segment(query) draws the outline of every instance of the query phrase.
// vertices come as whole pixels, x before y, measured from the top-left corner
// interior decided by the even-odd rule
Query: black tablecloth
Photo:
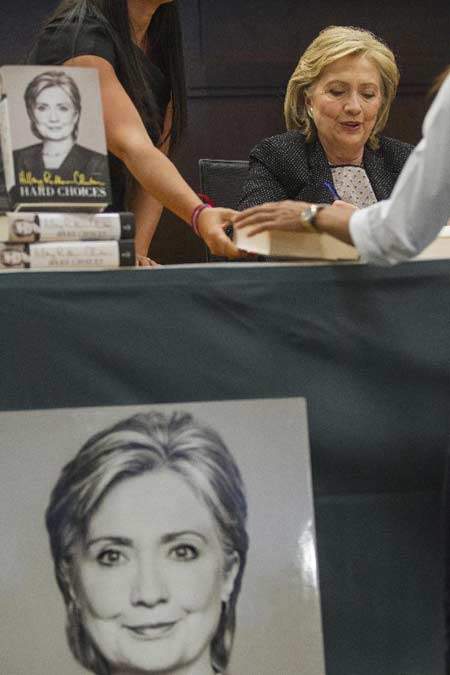
[[[410,263],[387,270],[358,265],[310,266],[232,265],[93,272],[7,273],[0,275],[1,348],[0,353],[0,410],[10,410],[182,401],[299,396],[306,396],[309,418],[325,642],[328,675],[441,675],[444,671],[444,528],[442,518],[442,491],[450,418],[450,261]]]

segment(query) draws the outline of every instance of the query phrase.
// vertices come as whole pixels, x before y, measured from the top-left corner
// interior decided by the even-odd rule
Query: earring
[[[311,117],[309,118],[313,118],[313,109],[310,107],[307,111],[309,116]]]

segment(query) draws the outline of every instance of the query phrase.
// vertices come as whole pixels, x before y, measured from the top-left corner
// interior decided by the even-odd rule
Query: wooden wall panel
[[[1,0],[0,5],[0,64],[12,64],[20,62],[24,57],[31,43],[33,34],[38,29],[47,13],[51,12],[57,4],[56,0],[40,0],[34,2],[30,0]]]
[[[365,0],[356,3],[352,0],[283,0],[276,2],[265,0],[226,0],[179,0],[184,34],[189,104],[189,133],[175,160],[181,172],[194,188],[198,188],[197,163],[200,157],[246,158],[251,147],[261,138],[284,131],[282,111],[285,86],[301,53],[322,28],[332,24],[355,25],[370,29],[385,40],[396,54],[402,77],[386,133],[412,143],[419,141],[421,124],[429,102],[426,95],[433,78],[449,61],[450,12],[447,0],[433,0],[429,3],[414,3],[404,0],[382,5]],[[27,48],[33,33],[45,14],[56,5],[55,0],[41,0],[38,4],[25,0],[2,0],[0,26],[0,63],[18,61]],[[151,254],[165,262],[191,262],[204,260],[204,247],[177,218],[164,214]]]
[[[245,159],[253,145],[264,137],[284,131],[283,98],[286,84],[301,53],[322,28],[332,24],[361,26],[375,32],[394,50],[401,72],[401,82],[386,130],[387,134],[412,143],[419,141],[422,121],[429,104],[427,93],[432,80],[450,60],[448,45],[450,30],[450,13],[447,0],[435,0],[430,5],[402,0],[384,6],[368,1],[356,3],[352,0],[284,0],[278,3],[258,0],[229,0],[221,4],[214,0],[183,0],[181,4],[186,48],[189,103],[189,134],[177,160],[181,171],[194,188],[198,188],[197,163],[199,158],[206,157]],[[166,217],[155,241],[154,254],[164,260],[176,233],[174,219]],[[192,261],[202,259],[204,250],[200,242],[186,236],[181,255]],[[168,246],[164,243],[167,232]]]

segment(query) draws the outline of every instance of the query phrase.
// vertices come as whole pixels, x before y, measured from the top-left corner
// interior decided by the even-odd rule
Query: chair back
[[[200,192],[205,195],[214,202],[215,206],[221,206],[236,209],[241,195],[243,185],[248,173],[249,162],[245,160],[201,159],[199,159]]]
[[[217,206],[228,207],[233,209],[237,208],[240,198],[243,185],[247,177],[249,164],[248,160],[199,159],[199,176],[200,192],[205,195]],[[216,262],[228,260],[221,257],[211,255],[208,250],[207,256],[207,260]]]

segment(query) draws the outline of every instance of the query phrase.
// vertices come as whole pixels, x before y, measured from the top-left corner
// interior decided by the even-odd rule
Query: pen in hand
[[[327,188],[332,195],[335,200],[341,200],[341,198],[335,188],[333,184],[327,181],[326,181],[324,182],[323,183],[323,187]]]

